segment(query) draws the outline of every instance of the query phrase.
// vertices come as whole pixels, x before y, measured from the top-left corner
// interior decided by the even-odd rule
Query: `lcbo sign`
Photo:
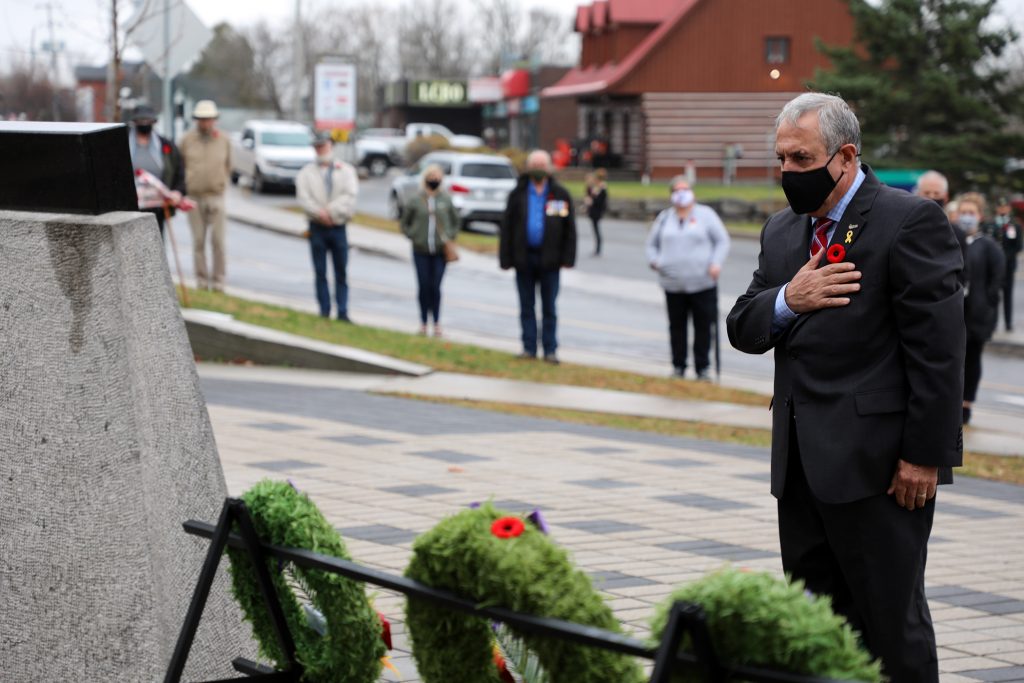
[[[444,106],[463,105],[468,104],[466,83],[463,81],[432,80],[428,81],[411,81],[409,94],[410,104],[415,104],[429,106]]]

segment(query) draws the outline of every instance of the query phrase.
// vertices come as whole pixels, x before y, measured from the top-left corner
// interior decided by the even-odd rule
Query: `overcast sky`
[[[14,58],[27,58],[33,45],[38,49],[49,37],[46,5],[53,6],[54,31],[57,43],[64,42],[66,50],[61,59],[63,72],[68,73],[67,65],[88,64],[100,65],[106,62],[110,0],[1,0],[0,10],[0,71],[5,70]],[[295,5],[289,0],[191,0],[190,5],[199,17],[210,27],[222,21],[237,25],[245,25],[261,19],[288,21]],[[999,12],[1024,35],[1024,0],[999,0]],[[537,6],[564,13],[569,20],[580,0],[521,0],[526,7]],[[328,5],[342,9],[353,0],[302,0],[303,7],[316,8]],[[384,0],[394,5],[398,0]]]

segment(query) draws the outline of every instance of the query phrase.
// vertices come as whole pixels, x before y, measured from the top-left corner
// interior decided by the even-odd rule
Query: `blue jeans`
[[[330,252],[334,271],[337,318],[347,318],[348,289],[346,275],[348,251],[347,233],[345,225],[326,226],[310,222],[309,228],[310,236],[309,238],[315,275],[315,288],[321,316],[330,317],[331,307],[330,292],[327,276],[327,254]]]
[[[446,264],[443,253],[430,254],[414,251],[413,256],[418,282],[418,294],[421,324],[426,325],[430,314],[434,323],[438,324],[441,298],[441,282],[445,272]]]
[[[559,288],[560,269],[545,270],[540,267],[540,253],[530,252],[528,256],[528,267],[516,269],[516,279],[520,303],[520,317],[524,352],[530,355],[537,355],[537,323],[535,309],[536,287],[540,286],[542,306],[542,343],[545,356],[554,356],[557,348],[556,332],[557,316],[555,303]]]

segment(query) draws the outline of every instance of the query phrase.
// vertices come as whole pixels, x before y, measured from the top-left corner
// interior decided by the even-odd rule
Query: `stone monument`
[[[0,123],[0,654],[0,680],[13,683],[48,681],[162,681],[207,548],[206,542],[184,534],[180,523],[191,518],[215,521],[226,493],[222,468],[156,224],[151,216],[135,212],[135,193],[124,125]],[[182,680],[209,680],[231,676],[231,658],[254,655],[255,648],[229,593],[223,562]]]

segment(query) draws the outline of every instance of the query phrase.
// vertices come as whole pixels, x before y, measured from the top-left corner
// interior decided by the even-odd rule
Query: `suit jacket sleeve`
[[[758,259],[758,265],[746,292],[740,296],[727,317],[727,330],[730,342],[735,348],[746,353],[761,354],[770,350],[783,335],[773,338],[772,327],[776,299],[781,286],[769,286],[766,273],[765,237],[770,226],[770,219],[763,229],[761,235],[761,248]]]
[[[940,208],[932,202],[923,202],[909,214],[895,237],[890,254],[890,280],[892,284],[892,309],[903,355],[908,393],[901,458],[911,463],[929,466],[960,466],[962,459],[962,447],[960,443],[965,342],[964,303],[963,293],[957,277],[964,264],[960,248]]]
[[[506,208],[500,227],[499,238],[499,259],[500,267],[504,269],[512,267],[514,256],[514,247],[513,242],[515,229],[513,224],[517,218],[515,208],[518,194],[517,190],[513,190],[508,197]]]
[[[988,267],[987,269],[989,276],[986,286],[986,294],[989,305],[994,308],[998,308],[1000,298],[1005,281],[1005,259],[1003,251],[999,249],[995,243],[992,243],[991,248],[986,248],[986,255],[988,262]]]
[[[577,238],[575,218],[575,213],[571,196],[566,192],[565,200],[570,208],[563,227],[562,239],[563,241],[561,252],[562,256],[561,265],[565,267],[573,267],[575,263],[577,244]]]

